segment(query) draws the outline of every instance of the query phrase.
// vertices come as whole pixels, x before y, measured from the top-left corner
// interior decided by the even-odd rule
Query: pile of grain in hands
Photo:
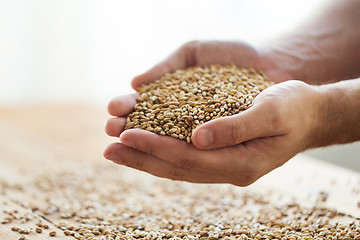
[[[141,86],[137,91],[141,94],[137,101],[133,112],[129,114],[126,123],[125,129],[138,128],[153,132],[162,135],[166,135],[186,141],[190,143],[193,130],[198,126],[208,121],[222,117],[234,115],[251,107],[254,99],[261,91],[274,84],[262,73],[253,69],[238,68],[234,65],[210,65],[202,67],[192,67],[182,70],[178,70],[173,73],[168,73],[158,80],[153,83]]]

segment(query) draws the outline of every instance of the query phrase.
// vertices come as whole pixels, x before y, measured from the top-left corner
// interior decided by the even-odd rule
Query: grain
[[[16,231],[16,232],[20,230],[20,228],[15,226],[11,228],[12,231]]]
[[[49,236],[53,237],[56,236],[56,231],[51,231],[50,233],[49,231]]]
[[[134,107],[134,111],[127,116],[125,129],[137,128],[149,131],[165,136],[170,136],[190,143],[193,130],[200,125],[217,118],[235,115],[251,107],[254,99],[260,92],[274,84],[262,73],[253,69],[249,69],[239,68],[234,65],[211,65],[202,67],[192,67],[166,74],[161,78],[153,83],[142,86],[137,90],[140,94]]]
[[[332,197],[329,193],[327,201],[321,200],[326,191],[321,191],[311,199],[305,197],[306,201],[290,197],[288,192],[283,193],[265,189],[242,189],[227,185],[201,185],[163,180],[142,175],[136,175],[132,172],[123,171],[108,165],[97,165],[87,166],[81,165],[81,167],[41,174],[40,176],[34,176],[34,180],[27,182],[22,192],[14,191],[22,200],[22,204],[26,210],[18,213],[13,210],[0,212],[2,218],[8,218],[12,216],[12,224],[7,228],[15,230],[11,234],[17,234],[21,231],[26,230],[20,219],[28,219],[30,223],[34,223],[33,232],[37,232],[37,228],[44,230],[45,226],[50,229],[46,231],[48,238],[53,234],[60,238],[72,237],[74,239],[93,239],[100,240],[133,239],[155,240],[168,239],[174,240],[185,239],[191,240],[200,239],[225,239],[342,239],[351,239],[360,240],[360,221],[359,216],[354,216],[329,208],[327,204]],[[39,205],[37,212],[33,212],[31,203],[24,197],[34,192],[38,193],[37,199],[43,203]],[[46,236],[34,236],[31,232],[27,238],[46,238]],[[11,192],[11,188],[5,188],[5,192]],[[357,192],[354,197],[360,196]]]
[[[21,234],[28,234],[32,231],[29,229],[20,229],[17,231]]]

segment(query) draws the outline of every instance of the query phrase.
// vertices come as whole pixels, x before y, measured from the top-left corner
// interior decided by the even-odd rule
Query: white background
[[[315,9],[321,9],[320,5],[327,0],[305,0],[299,1],[277,0],[179,0],[175,1],[165,0],[148,1],[130,0],[125,1],[119,0],[0,0],[0,105],[69,102],[83,101],[105,107],[108,100],[117,95],[131,92],[130,83],[132,77],[144,71],[162,59],[186,41],[197,39],[219,39],[229,40],[241,39],[257,45],[293,29]],[[309,154],[348,166],[360,170],[360,148],[357,144],[348,146],[315,151]]]
[[[133,1],[109,0],[105,1],[83,0],[0,0],[0,104],[6,104],[84,100],[89,100],[103,104],[113,96],[131,91],[129,82],[132,78],[153,65],[186,41],[197,39],[240,39],[255,43],[270,39],[289,29],[296,27],[297,23],[306,17],[309,12],[324,0],[315,0],[290,1],[282,0],[246,0],[242,1],[228,0],[181,0]]]

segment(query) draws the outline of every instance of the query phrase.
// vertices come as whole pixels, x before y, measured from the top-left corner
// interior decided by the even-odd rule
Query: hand
[[[266,73],[270,80],[277,82],[281,82],[293,78],[285,71],[280,67],[284,64],[275,63],[272,55],[269,50],[257,49],[243,42],[233,42],[211,41],[205,42],[193,41],[185,44],[163,61],[148,71],[134,78],[132,82],[132,87],[136,89],[143,84],[149,83],[158,79],[166,73],[194,65],[199,65],[199,66],[217,63],[220,64],[227,64],[232,63],[242,67],[253,67]],[[135,93],[127,96],[122,96],[115,98],[109,103],[108,110],[110,114],[116,117],[109,120],[106,125],[106,131],[109,136],[119,137],[125,126],[126,115],[132,111],[139,94]]]
[[[272,48],[256,48],[246,43],[238,41],[237,42],[223,41],[193,41],[183,45],[167,58],[146,72],[134,78],[132,82],[132,86],[135,90],[141,85],[155,81],[167,73],[172,72],[178,69],[182,69],[191,66],[202,66],[212,64],[234,64],[240,67],[252,67],[262,71],[274,82],[281,82],[286,80],[295,79],[286,70],[281,67],[285,64],[278,62],[281,60],[275,60],[278,54]]]
[[[120,137],[121,142],[110,145],[104,153],[105,157],[115,162],[135,168],[162,177],[193,182],[204,182],[215,183],[224,182],[242,186],[249,185],[264,174],[281,165],[298,152],[303,150],[305,141],[299,137],[297,144],[289,144],[293,134],[290,130],[293,121],[289,121],[287,125],[282,126],[277,112],[272,111],[272,107],[277,108],[284,105],[287,110],[295,110],[289,102],[289,89],[299,91],[294,85],[300,85],[304,88],[311,88],[307,85],[300,82],[291,83],[287,82],[271,88],[256,98],[254,107],[241,114],[231,117],[219,119],[203,125],[196,129],[192,138],[194,145],[169,137],[160,136],[143,130],[130,130],[123,132],[125,124],[125,116],[131,112],[136,101],[137,94],[120,97],[112,101],[109,105],[109,113],[118,117],[109,120],[106,127],[106,132],[111,136]],[[214,63],[228,63],[232,62],[244,67],[255,67],[262,70],[273,80],[284,81],[288,75],[253,48],[243,43],[228,43],[210,42],[194,46],[200,43],[194,42],[182,47],[166,60],[145,73],[135,78],[132,83],[134,88],[157,79],[167,72],[190,65],[204,65]],[[213,137],[217,140],[208,145],[204,144],[203,137],[208,129],[213,129]],[[233,51],[243,49],[243,54],[235,54]],[[298,95],[291,97],[298,101]],[[297,115],[289,114],[290,118]],[[279,97],[277,92],[283,92]],[[306,132],[301,130],[300,134]]]
[[[304,150],[311,146],[311,139],[319,124],[317,114],[321,105],[317,88],[300,81],[289,81],[275,85],[265,90],[256,98],[253,107],[239,114],[229,117],[220,118],[206,123],[196,129],[192,138],[194,145],[166,136],[162,136],[142,130],[134,129],[123,132],[120,137],[121,142],[110,145],[104,153],[107,158],[117,163],[141,170],[152,174],[161,177],[192,182],[209,183],[229,183],[241,186],[246,186],[252,183],[265,174],[283,164],[299,152]],[[213,140],[209,145],[202,139],[207,131],[211,131]],[[123,101],[123,106],[131,106]]]

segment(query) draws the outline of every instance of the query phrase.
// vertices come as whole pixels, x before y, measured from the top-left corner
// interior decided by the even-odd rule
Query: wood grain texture
[[[103,161],[102,156],[102,150],[110,140],[102,131],[103,126],[107,116],[105,112],[84,105],[76,106],[38,106],[26,107],[6,108],[0,109],[0,181],[13,186],[26,184],[34,178],[38,173],[55,169],[64,168],[80,162],[94,162]],[[19,191],[13,190],[17,188],[11,188],[12,190],[2,191],[0,195],[0,209],[2,214],[8,210],[28,210],[19,203],[31,204],[40,203],[37,199],[44,193],[38,192],[33,192],[25,196]],[[33,234],[26,235],[26,239],[49,239],[48,231],[55,230],[58,232],[57,236],[51,239],[75,239],[72,237],[67,237],[62,233],[63,231],[57,228],[40,213],[39,217],[50,226],[50,230],[46,230],[41,234]],[[18,239],[22,235],[10,230],[14,225],[12,222],[7,224],[0,224],[0,239]],[[16,226],[23,226],[29,229],[36,229],[35,222],[31,221],[21,224],[15,220]],[[0,219],[5,216],[0,214]]]
[[[0,219],[4,219],[8,216],[7,212],[16,212],[16,216],[24,216],[28,215],[35,219],[24,222],[23,223],[22,219],[12,220],[11,222],[4,224],[0,224],[0,240],[14,239],[18,239],[22,236],[26,236],[26,239],[32,239],[37,240],[50,239],[49,233],[53,231],[57,232],[57,236],[51,238],[54,239],[74,239],[73,237],[69,237],[64,235],[62,230],[59,229],[41,215],[36,212],[29,212],[28,208],[22,206],[21,202],[13,201],[9,196],[4,194],[0,194],[0,200],[1,206]],[[39,227],[36,224],[40,221],[48,226],[48,229],[42,228],[42,233],[36,233],[35,229]],[[22,234],[16,231],[12,230],[13,227],[17,227],[21,229],[30,230],[30,234]]]

